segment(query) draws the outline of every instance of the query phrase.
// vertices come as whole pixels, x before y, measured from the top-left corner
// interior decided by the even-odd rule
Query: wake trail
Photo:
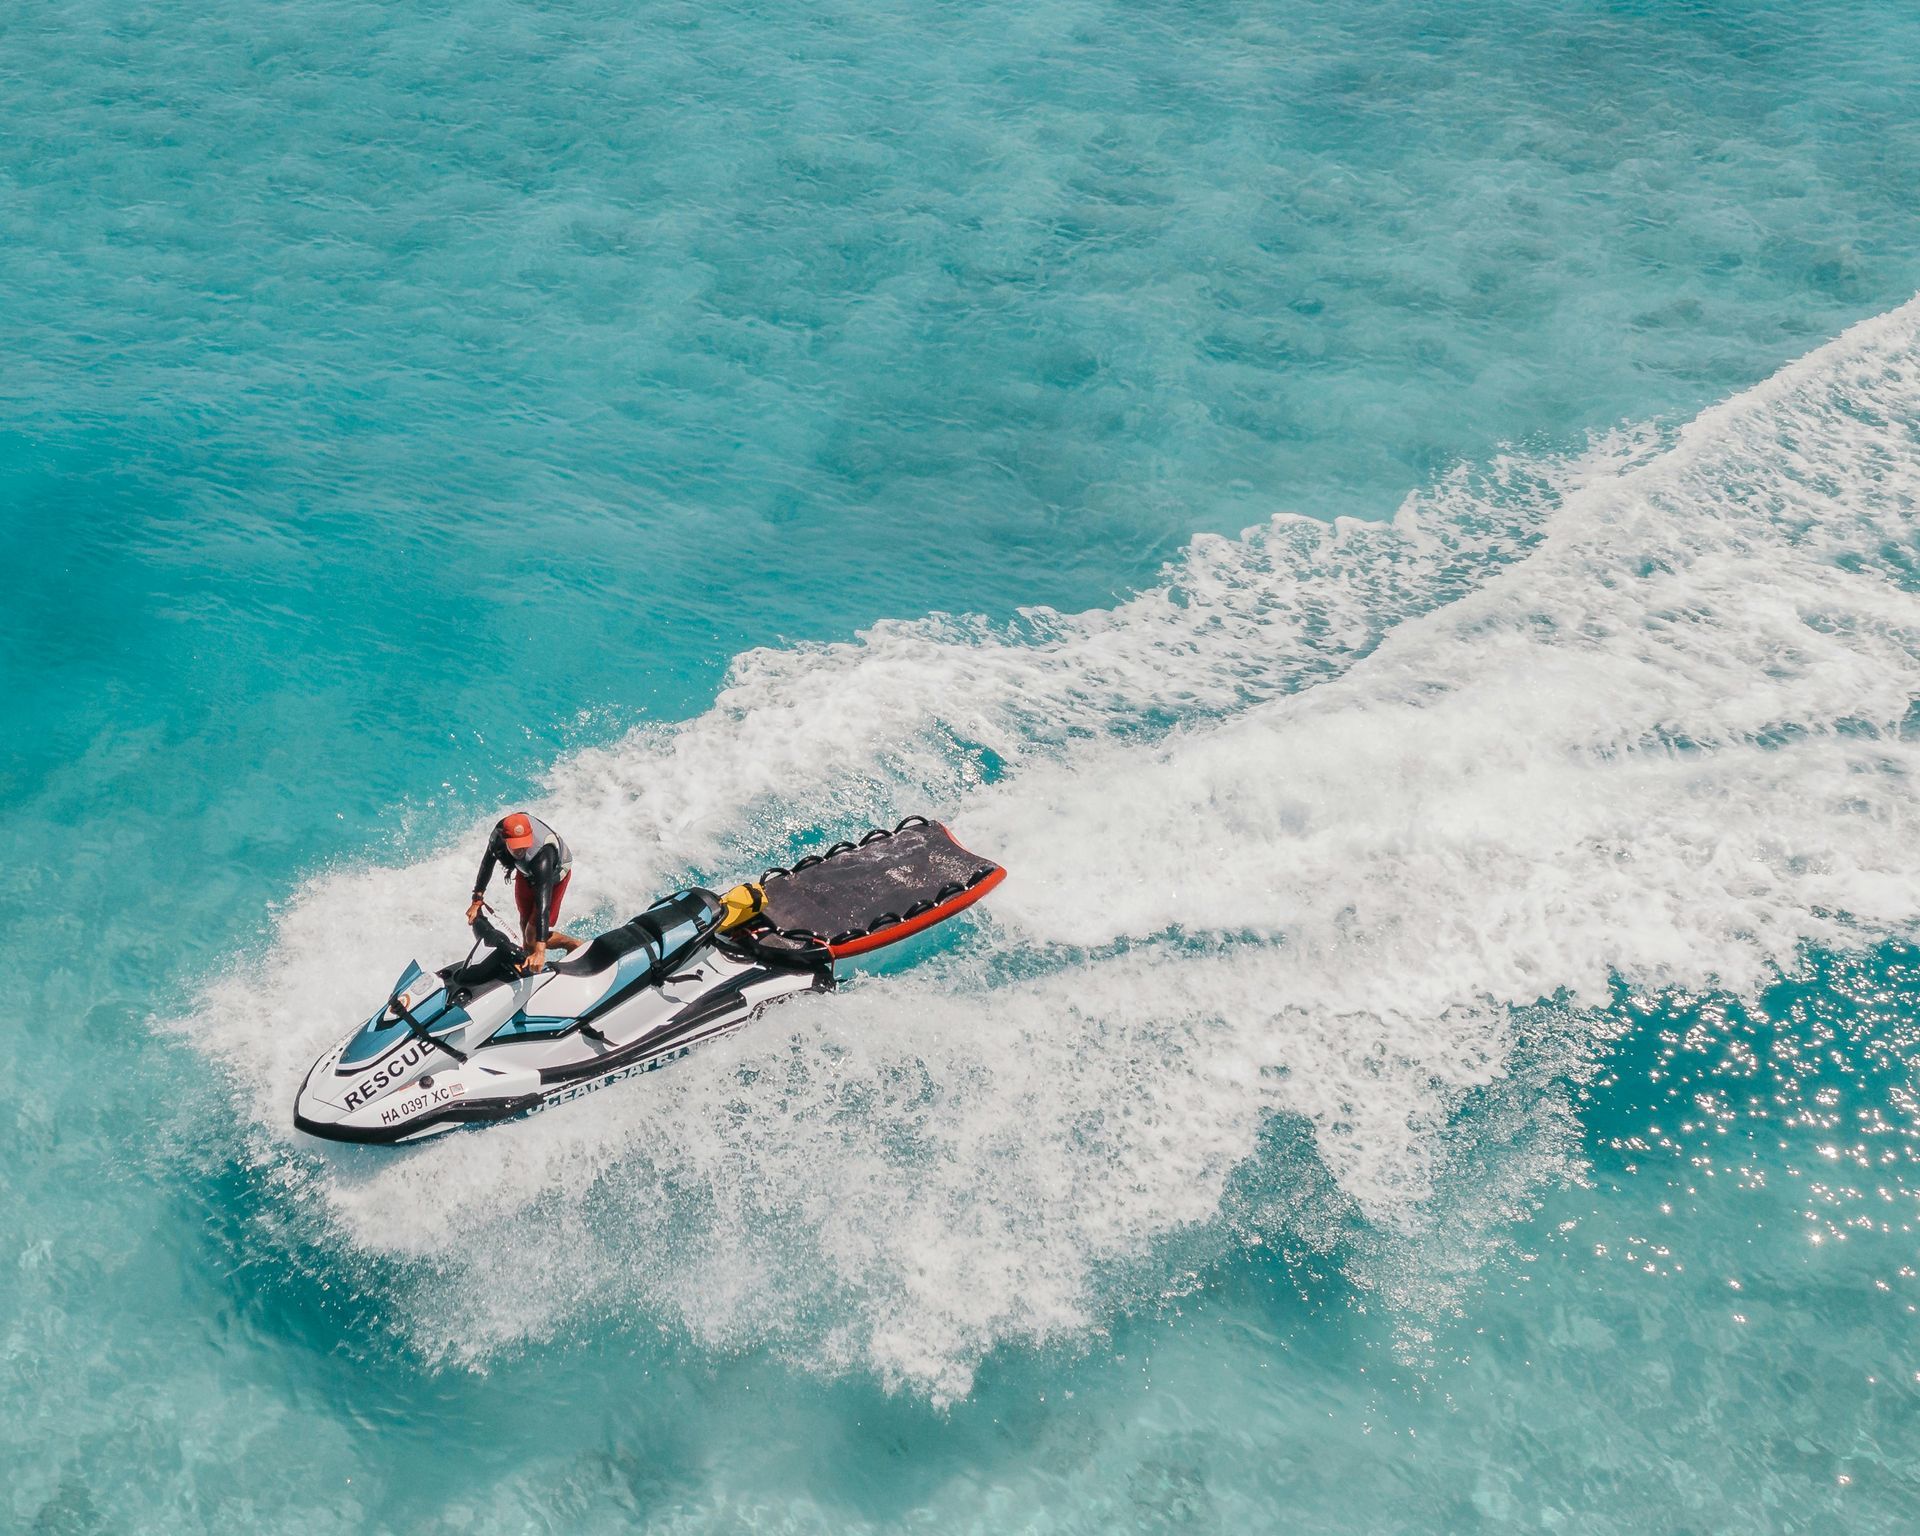
[[[1421,1305],[1420,1252],[1442,1290],[1473,1270],[1506,1219],[1571,1156],[1567,1082],[1605,1041],[1614,987],[1751,990],[1808,947],[1912,934],[1917,906],[1904,855],[1920,829],[1912,705],[1920,690],[1915,501],[1920,492],[1920,300],[1861,326],[1672,434],[1624,432],[1571,459],[1509,457],[1410,499],[1390,525],[1282,518],[1237,540],[1197,539],[1160,586],[1106,612],[880,624],[851,643],[744,655],[710,712],[556,764],[543,807],[581,847],[577,901],[611,919],[688,878],[730,878],[787,857],[806,839],[929,808],[1013,872],[967,938],[907,972],[863,978],[837,997],[793,1003],[674,1071],[527,1123],[377,1161],[294,1150],[284,1126],[300,1073],[350,1018],[302,1011],[300,999],[332,995],[351,1014],[414,954],[439,955],[478,831],[412,868],[346,868],[309,881],[278,919],[271,950],[242,977],[210,985],[187,1026],[233,1077],[262,1153],[347,1245],[403,1263],[409,1337],[429,1353],[468,1360],[604,1317],[666,1319],[706,1347],[773,1347],[810,1370],[861,1370],[942,1400],[965,1393],[981,1356],[1001,1343],[1073,1337],[1163,1286],[1168,1266],[1268,1240],[1337,1248],[1353,1281]],[[351,1000],[331,966],[347,933],[367,955]],[[292,1021],[263,1041],[260,1016]]]

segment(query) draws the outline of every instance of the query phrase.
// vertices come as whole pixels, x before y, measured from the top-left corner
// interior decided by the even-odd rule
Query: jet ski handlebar
[[[463,1064],[468,1060],[468,1055],[447,1042],[436,1037],[413,1014],[403,992],[397,992],[389,999],[388,1008],[394,1016],[405,1023],[410,1034],[429,1046],[436,1048]]]
[[[483,944],[501,953],[517,968],[524,963],[527,951],[489,920],[484,908],[474,919],[470,926],[476,940],[475,951]],[[468,959],[472,960],[474,952],[470,952]]]

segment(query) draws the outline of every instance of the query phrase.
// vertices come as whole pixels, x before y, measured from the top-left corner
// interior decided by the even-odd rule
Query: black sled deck
[[[982,898],[1005,878],[1005,868],[960,846],[943,825],[912,815],[891,829],[877,828],[855,842],[845,842],[797,861],[793,867],[767,870],[759,884],[762,901],[756,918],[729,937],[769,959],[787,963],[849,958],[910,937],[950,917]]]

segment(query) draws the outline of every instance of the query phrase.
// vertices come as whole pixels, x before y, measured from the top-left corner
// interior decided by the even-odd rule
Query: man
[[[544,822],[521,811],[504,816],[492,829],[465,918],[470,925],[481,909],[485,894],[497,864],[512,867],[514,893],[527,957],[524,969],[532,973],[543,967],[549,941],[567,951],[577,948],[581,941],[555,930],[571,871],[571,853],[565,841]]]

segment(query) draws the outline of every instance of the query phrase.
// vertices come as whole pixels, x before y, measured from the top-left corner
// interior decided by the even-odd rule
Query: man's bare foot
[[[570,935],[558,932],[552,932],[549,938],[549,943],[553,946],[560,948],[569,954],[583,945],[582,941]]]

